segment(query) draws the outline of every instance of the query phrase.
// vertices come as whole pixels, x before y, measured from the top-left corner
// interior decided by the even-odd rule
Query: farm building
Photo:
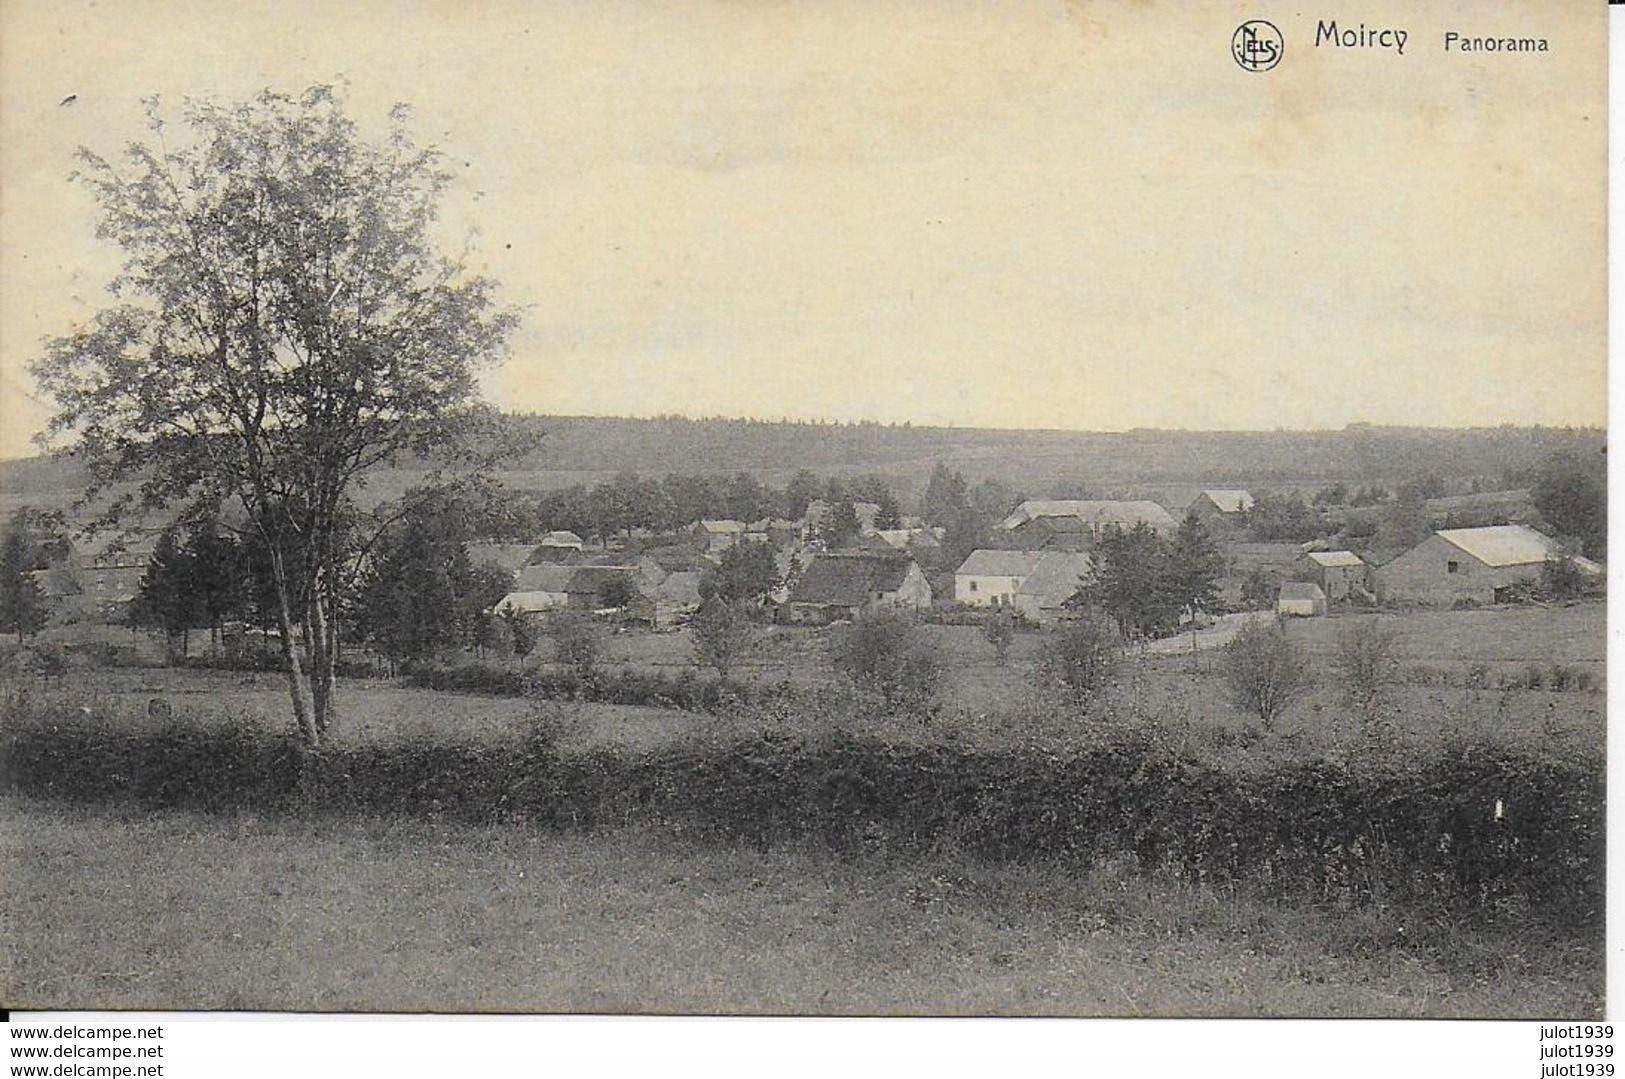
[[[986,607],[1013,606],[1016,592],[1037,566],[1041,552],[1034,550],[1005,550],[979,549],[972,552],[956,570],[954,576],[954,599],[956,603]]]
[[[1441,530],[1374,571],[1377,594],[1383,602],[1407,602],[1449,607],[1464,600],[1485,605],[1504,600],[1508,589],[1538,581],[1547,560],[1565,557],[1557,541],[1525,525],[1501,525],[1475,528]],[[1600,567],[1584,559],[1571,559],[1587,573],[1600,573]]]
[[[627,614],[657,629],[669,627],[697,611],[701,604],[699,588],[700,573],[694,571],[680,571],[665,575],[658,583],[643,585],[627,607]]]
[[[538,546],[549,548],[559,548],[580,551],[584,545],[581,537],[572,531],[561,530],[547,532]]]
[[[1319,585],[1312,582],[1287,581],[1281,585],[1276,607],[1277,614],[1284,616],[1312,617],[1326,615],[1328,608],[1328,603],[1326,594]]]
[[[1015,592],[1014,607],[1032,621],[1047,622],[1060,616],[1094,568],[1088,554],[1060,551],[1040,551],[1038,563]]]
[[[1160,534],[1171,535],[1177,528],[1177,522],[1163,506],[1150,501],[1078,500],[1029,500],[1020,504],[1000,523],[1000,528],[1026,549],[1078,549],[1096,541],[1107,528],[1114,526],[1130,529],[1143,524]]]
[[[128,534],[106,529],[73,540],[67,572],[59,575],[59,579],[72,580],[72,586],[63,584],[63,588],[76,589],[83,603],[101,617],[120,617],[139,591],[141,580],[157,547],[160,531],[151,530]]]
[[[706,553],[719,553],[743,541],[747,527],[741,522],[733,520],[702,520],[695,523],[691,530],[696,542],[696,546]]]
[[[792,589],[787,604],[791,620],[799,622],[825,622],[852,618],[863,612],[886,606],[918,608],[928,606],[932,598],[931,588],[918,564],[906,555],[864,551],[822,554],[811,560]]]
[[[955,602],[985,607],[1013,607],[1037,621],[1055,617],[1093,568],[1089,556],[1078,552],[978,549],[955,572]]]
[[[1333,601],[1344,599],[1353,591],[1365,591],[1367,567],[1359,555],[1347,550],[1333,551],[1311,551],[1304,554],[1304,564],[1329,599]]]
[[[577,567],[548,564],[537,564],[524,567],[517,574],[512,591],[497,603],[496,608],[499,612],[512,610],[519,614],[529,614],[566,608],[569,604],[568,585]]]
[[[1255,502],[1249,491],[1238,489],[1202,490],[1187,508],[1187,513],[1196,515],[1206,523],[1220,523],[1240,527]]]

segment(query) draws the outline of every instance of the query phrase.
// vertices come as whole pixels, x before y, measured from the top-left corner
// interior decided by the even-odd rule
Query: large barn
[[[1000,527],[1017,546],[1033,550],[1044,549],[1081,550],[1098,541],[1106,530],[1114,526],[1127,530],[1143,524],[1159,534],[1170,535],[1177,529],[1177,522],[1164,507],[1152,501],[1092,500],[1028,500],[1016,507],[1001,523]]]
[[[806,567],[787,600],[790,619],[800,622],[825,622],[853,618],[864,612],[886,606],[917,608],[929,606],[932,600],[931,588],[918,564],[906,555],[861,551],[820,554]]]
[[[1557,541],[1524,525],[1502,525],[1489,527],[1439,530],[1410,550],[1378,568],[1374,574],[1378,597],[1384,602],[1409,602],[1435,606],[1452,606],[1463,600],[1486,605],[1506,599],[1508,589],[1537,581],[1548,560],[1565,557]],[[1572,560],[1587,572],[1601,572],[1595,564],[1581,558]]]

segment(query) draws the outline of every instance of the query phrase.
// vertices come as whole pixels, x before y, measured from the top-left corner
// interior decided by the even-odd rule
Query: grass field
[[[583,1012],[1582,1017],[1601,1013],[1601,945],[1507,936],[1379,909],[1276,905],[1240,892],[1126,874],[1107,863],[1076,877],[1042,865],[993,867],[967,859],[844,859],[799,846],[765,852],[623,830],[591,837],[376,820],[289,821],[47,807],[11,799],[0,805],[0,992],[11,1007]]]
[[[1383,618],[1395,628],[1403,668],[1441,679],[1438,684],[1403,684],[1393,689],[1402,737],[1472,737],[1485,733],[1537,737],[1600,752],[1604,730],[1604,604],[1346,616],[1292,621],[1287,632],[1309,653],[1318,684],[1280,723],[1288,737],[1343,738],[1349,721],[1333,666],[1338,635],[1360,619]],[[1018,634],[1008,664],[1000,667],[976,627],[926,626],[945,663],[944,712],[931,733],[994,741],[1023,735],[1026,718],[1043,710],[1033,668],[1042,635]],[[285,690],[280,675],[165,669],[86,670],[44,693],[110,707],[132,724],[144,723],[147,700],[161,695],[181,713],[228,714],[236,721],[282,728],[289,724]],[[389,738],[456,732],[476,737],[511,733],[523,726],[535,706],[528,701],[410,689],[382,680],[350,680],[340,687],[341,738]],[[1215,651],[1130,658],[1109,694],[1111,706],[1128,717],[1149,716],[1196,731],[1245,728],[1254,722],[1227,702]],[[774,683],[784,678],[806,689],[837,684],[826,658],[827,631],[769,626],[759,633],[755,652],[736,674],[739,679]],[[570,705],[572,738],[579,743],[647,744],[690,729],[704,717],[655,708],[579,703]],[[604,667],[673,673],[692,668],[692,641],[685,632],[607,634],[603,642]],[[1558,664],[1591,676],[1591,690],[1561,692],[1500,684],[1524,675],[1533,664],[1545,670]],[[1474,672],[1486,688],[1465,688]],[[526,663],[546,663],[545,648]]]

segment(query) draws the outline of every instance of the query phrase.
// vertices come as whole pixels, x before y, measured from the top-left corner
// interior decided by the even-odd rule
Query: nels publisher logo
[[[1284,42],[1280,32],[1272,23],[1264,20],[1251,20],[1240,25],[1232,36],[1231,53],[1238,65],[1247,71],[1260,72],[1269,70],[1279,63],[1284,51]]]

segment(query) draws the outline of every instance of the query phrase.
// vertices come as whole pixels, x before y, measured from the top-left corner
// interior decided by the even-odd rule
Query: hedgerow
[[[840,730],[731,736],[701,730],[653,749],[606,747],[562,753],[553,727],[543,720],[518,741],[381,741],[308,750],[272,731],[193,720],[144,729],[66,710],[42,712],[0,711],[0,788],[28,797],[210,812],[353,813],[585,828],[641,825],[755,844],[817,840],[841,852],[961,850],[998,861],[1084,864],[1101,857],[1130,857],[1148,870],[1174,871],[1210,882],[1251,881],[1287,894],[1323,901],[1410,901],[1473,911],[1522,910],[1580,929],[1600,925],[1603,906],[1603,769],[1600,761],[1551,757],[1512,747],[1453,745],[1348,760],[1282,757],[1242,766],[1193,757],[1142,733],[1124,730],[1070,751],[903,741]]]

